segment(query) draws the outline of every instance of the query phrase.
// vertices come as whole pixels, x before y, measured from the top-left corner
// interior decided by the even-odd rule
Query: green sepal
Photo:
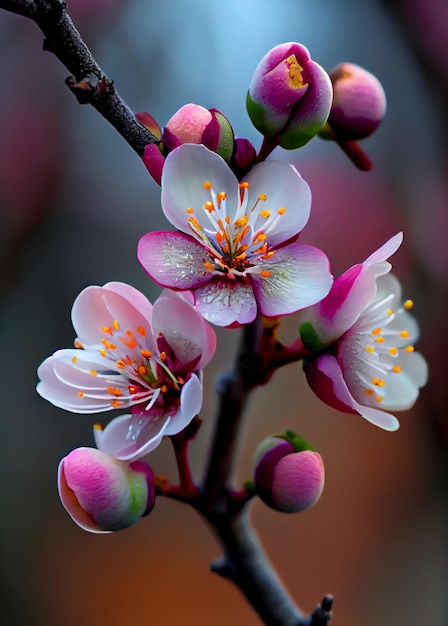
[[[235,143],[234,142],[234,132],[230,123],[224,115],[218,111],[214,110],[213,114],[218,122],[220,127],[220,137],[218,146],[216,151],[228,164],[231,160],[233,155]]]
[[[315,352],[319,351],[325,347],[325,344],[322,342],[317,334],[315,329],[311,322],[307,321],[300,325],[299,330],[300,337],[305,348],[311,352]]]

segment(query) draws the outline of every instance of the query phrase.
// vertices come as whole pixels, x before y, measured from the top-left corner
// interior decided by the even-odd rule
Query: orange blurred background
[[[335,595],[333,624],[373,626],[445,625],[448,617],[447,514],[447,357],[448,225],[446,96],[447,92],[446,45],[441,24],[448,23],[447,9],[441,1],[426,0],[424,21],[415,2],[320,3],[291,0],[230,0],[219,5],[201,0],[155,2],[150,0],[70,1],[69,9],[97,60],[134,111],[149,111],[162,125],[187,101],[221,109],[232,122],[237,136],[246,136],[258,147],[261,141],[245,114],[245,95],[254,69],[269,47],[292,39],[308,45],[313,58],[328,70],[343,60],[358,63],[376,74],[386,89],[389,113],[376,135],[363,144],[375,163],[372,173],[358,172],[335,145],[316,140],[297,153],[276,152],[275,157],[294,161],[314,192],[312,214],[301,240],[320,246],[330,257],[335,275],[363,259],[400,229],[406,234],[402,248],[392,259],[406,298],[412,296],[423,336],[417,347],[429,360],[431,379],[414,410],[399,415],[401,427],[397,433],[385,433],[358,418],[327,409],[307,388],[299,363],[278,371],[270,383],[253,395],[242,435],[236,485],[250,477],[253,452],[262,438],[285,429],[296,429],[324,456],[327,486],[317,506],[299,516],[281,515],[256,502],[253,508],[253,521],[277,570],[302,608],[309,613],[327,592]],[[85,285],[123,279],[155,298],[158,292],[135,260],[137,239],[147,231],[169,228],[160,210],[160,191],[130,148],[92,108],[79,106],[63,82],[68,72],[48,53],[42,51],[42,37],[34,23],[0,11],[0,270],[1,274],[0,343],[2,348],[0,460],[1,466],[1,623],[7,626],[119,626],[142,622],[158,626],[255,626],[261,622],[230,583],[209,572],[209,564],[221,551],[204,522],[189,507],[159,498],[154,512],[129,530],[106,536],[89,535],[75,526],[59,502],[55,483],[57,463],[74,447],[93,444],[91,416],[75,416],[52,407],[35,394],[36,368],[53,350],[71,345],[74,337],[69,315],[73,300]],[[207,371],[203,426],[191,449],[194,474],[200,478],[213,426],[215,406],[213,387],[219,373],[231,366],[240,331],[219,329],[217,356]],[[154,470],[177,480],[168,441],[148,458]],[[284,324],[285,337],[293,337],[293,315]]]

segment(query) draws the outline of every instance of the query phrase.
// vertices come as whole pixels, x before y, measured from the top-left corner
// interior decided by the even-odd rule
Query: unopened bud
[[[58,489],[62,503],[73,519],[82,529],[95,533],[111,532],[123,529],[133,524],[152,510],[155,501],[154,476],[149,466],[144,461],[127,462],[121,461],[94,448],[81,447],[74,450],[60,461],[58,472]]]
[[[306,47],[297,43],[292,42],[279,45],[270,50],[262,59],[256,69],[249,88],[246,104],[249,115],[255,127],[267,138],[279,137],[279,145],[287,149],[293,149],[301,147],[314,137],[326,122],[329,114],[332,100],[332,85],[329,77],[323,68],[312,60]]]
[[[256,493],[267,505],[276,510],[289,513],[303,512],[317,502],[323,490],[324,484],[324,468],[321,456],[316,452],[310,449],[304,440],[293,433],[289,432],[284,435],[276,436],[265,440],[258,449],[256,456],[254,479]]]
[[[191,103],[183,106],[172,116],[165,126],[163,134],[163,146],[168,153],[184,143],[203,144],[229,162],[232,156],[234,148],[234,135],[232,127],[226,117],[219,111],[215,109],[208,110],[201,106]]]
[[[386,112],[386,96],[382,85],[374,75],[357,65],[349,63],[342,63],[334,68],[330,74],[334,92],[334,98],[329,117],[328,124],[339,140],[358,140],[369,136],[377,129]],[[325,128],[322,134],[325,138]]]

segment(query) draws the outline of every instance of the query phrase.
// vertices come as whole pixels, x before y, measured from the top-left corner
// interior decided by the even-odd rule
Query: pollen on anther
[[[394,365],[392,369],[394,373],[400,373],[402,371],[402,367],[398,365]]]
[[[144,365],[140,365],[137,370],[139,375],[145,375],[147,372],[147,370],[145,366]]]
[[[266,194],[262,193],[258,195],[258,199],[261,201],[266,201],[267,199],[267,198]]]
[[[286,208],[284,207],[280,207],[277,212],[279,215],[283,215],[286,211]]]
[[[376,398],[375,398],[378,403],[381,403],[382,401],[382,397],[379,395],[377,395]]]
[[[83,397],[84,396],[84,392],[82,391],[78,391],[78,394],[76,394],[80,397]]]
[[[394,314],[393,310],[389,308],[388,310],[387,308],[387,315],[392,316]]]
[[[79,359],[75,356],[73,356],[72,359],[72,363],[75,364],[76,364],[76,363],[78,360]]]
[[[121,396],[123,395],[120,389],[119,389],[115,387],[106,387],[106,391],[110,394],[116,396]]]
[[[113,326],[116,331],[118,331],[120,329],[120,325],[118,321],[116,320],[113,321]]]
[[[204,208],[205,210],[211,213],[214,209],[214,206],[212,202],[211,201],[207,201],[206,203],[205,201]]]
[[[206,180],[203,184],[204,189],[209,190],[213,189],[212,188],[212,184],[211,181]]]
[[[99,423],[95,423],[93,427],[95,431],[96,430],[98,431],[102,431],[104,430],[104,426],[103,425]]]
[[[97,371],[93,369],[92,369],[89,371],[90,375],[95,376],[97,376]]]
[[[166,393],[168,390],[167,386],[166,385],[162,385],[161,390],[162,393]]]
[[[107,355],[107,354],[106,350],[102,349],[100,350],[99,351],[100,355],[104,357],[108,356]]]
[[[260,211],[259,216],[263,218],[269,218],[270,216],[270,211],[266,209],[267,210],[264,210]]]
[[[409,299],[404,302],[403,307],[405,310],[409,310],[413,308],[414,304],[414,302],[410,299]]]
[[[367,345],[366,347],[365,345],[365,350],[371,354],[374,354],[375,352],[375,350],[373,346],[369,345]]]
[[[373,340],[377,343],[384,343],[385,340],[383,336],[378,336],[380,337],[377,337]]]
[[[381,327],[380,327],[373,329],[371,332],[372,335],[378,335],[380,334],[382,330]]]
[[[166,353],[162,351],[162,352],[159,353],[159,356],[162,361],[166,361],[167,357]]]
[[[117,363],[116,364],[119,369],[123,369],[125,368],[125,364],[124,361],[120,360],[119,360],[115,362]]]
[[[75,340],[74,343],[75,348],[79,349],[83,349],[83,345],[82,344],[79,340]]]
[[[266,278],[271,276],[271,272],[268,270],[261,270],[260,274],[262,274],[260,275]]]
[[[371,382],[372,382],[372,384],[379,387],[383,387],[385,386],[385,382],[383,379],[377,378],[373,378]]]
[[[192,214],[194,213],[194,209],[192,207],[188,207],[187,209],[186,207],[186,213],[191,215]]]
[[[414,347],[415,346],[409,345],[404,348],[404,352],[409,353],[414,352]]]
[[[112,329],[111,327],[103,326],[102,328],[101,326],[101,331],[104,333],[112,335],[113,333]]]
[[[240,183],[239,184],[239,188],[242,189],[248,189],[250,185],[249,184],[248,182],[244,181]]]
[[[410,331],[404,330],[402,331],[400,331],[400,336],[403,338],[409,338],[410,333],[408,332]]]
[[[375,395],[375,392],[371,389],[370,388],[366,388],[364,391],[365,395],[371,397]]]
[[[142,356],[143,356],[147,358],[151,358],[152,354],[151,350],[143,349],[141,351]]]
[[[112,409],[113,408],[117,408],[123,406],[124,403],[116,399],[113,399],[111,402]]]
[[[395,347],[390,347],[388,351],[390,355],[395,356],[398,354],[398,349]]]

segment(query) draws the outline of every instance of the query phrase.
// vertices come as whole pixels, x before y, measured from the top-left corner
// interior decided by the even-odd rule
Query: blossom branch
[[[159,140],[136,119],[135,115],[119,95],[114,86],[97,63],[72,21],[66,10],[66,3],[62,0],[0,0],[0,8],[33,20],[41,30],[45,37],[43,49],[51,52],[59,59],[72,75],[66,79],[66,83],[81,104],[87,103],[94,107],[119,133],[139,156],[142,156],[145,146]]]

